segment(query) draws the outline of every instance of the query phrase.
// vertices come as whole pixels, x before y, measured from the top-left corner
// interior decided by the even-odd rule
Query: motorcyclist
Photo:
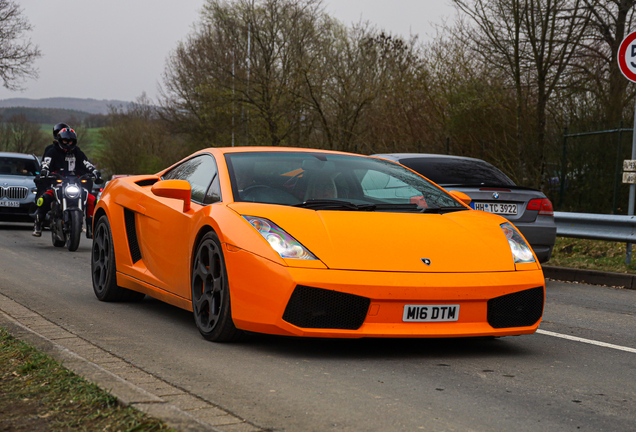
[[[46,177],[52,173],[57,173],[63,175],[67,175],[73,173],[76,175],[93,174],[97,180],[101,180],[101,176],[99,172],[82,151],[77,146],[77,136],[74,130],[69,127],[60,129],[54,142],[45,152],[42,163],[40,173],[40,177]],[[38,198],[37,203],[38,209],[36,215],[34,226],[33,236],[40,237],[42,229],[42,222],[50,208],[54,197],[54,192],[49,183],[46,183],[47,187],[44,193]],[[86,213],[86,234],[87,238],[92,238],[92,217],[94,209],[95,196],[90,193],[92,188],[88,187],[88,195]]]
[[[47,152],[52,148],[57,145],[57,140],[59,131],[66,128],[70,129],[70,126],[65,123],[58,123],[53,128],[53,143],[47,146],[45,149],[41,160],[43,160]],[[41,197],[44,192],[48,189],[49,182],[38,179],[36,180],[37,192],[37,196],[36,200]]]

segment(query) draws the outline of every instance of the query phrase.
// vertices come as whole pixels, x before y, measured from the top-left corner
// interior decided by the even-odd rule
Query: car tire
[[[124,288],[117,285],[116,272],[116,264],[111,230],[109,222],[106,216],[102,216],[97,223],[93,238],[93,242],[91,256],[91,272],[94,292],[98,300],[108,302],[124,301],[135,302],[142,301],[146,294]]]
[[[235,327],[232,318],[229,285],[221,243],[215,232],[208,232],[200,241],[197,247],[192,267],[192,307],[195,322],[200,333],[205,339],[216,342],[227,342],[239,340],[245,338],[245,333]]]

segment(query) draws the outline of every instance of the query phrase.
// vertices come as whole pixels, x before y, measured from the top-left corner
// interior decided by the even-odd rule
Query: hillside
[[[129,102],[117,100],[106,100],[71,98],[57,97],[55,98],[35,99],[19,98],[0,99],[0,108],[11,108],[16,107],[39,108],[62,109],[68,110],[79,111],[91,114],[108,114],[108,106],[126,106]]]
[[[92,116],[97,117],[97,115],[83,111],[54,108],[37,108],[15,107],[9,108],[0,108],[0,120],[6,121],[17,115],[24,115],[31,122],[42,124],[56,124],[61,122],[74,123],[83,122],[86,118]]]

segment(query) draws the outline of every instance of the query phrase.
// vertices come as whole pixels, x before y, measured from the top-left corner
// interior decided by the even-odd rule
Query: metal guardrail
[[[585,213],[554,212],[555,221],[557,228],[557,236],[597,240],[601,240],[631,243],[636,243],[636,216],[593,214]]]

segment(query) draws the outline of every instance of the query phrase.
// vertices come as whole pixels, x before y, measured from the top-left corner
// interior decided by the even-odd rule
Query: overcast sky
[[[192,30],[192,25],[199,19],[199,11],[206,0],[17,0],[34,29],[30,34],[32,42],[40,46],[43,56],[35,62],[40,74],[38,80],[27,80],[23,85],[27,89],[22,92],[11,92],[0,86],[0,99],[20,97],[35,99],[54,97],[72,97],[132,101],[144,92],[155,99],[167,56]],[[347,24],[367,20],[393,33],[404,35],[418,34],[423,41],[435,32],[433,26],[452,16],[454,11],[449,0],[325,0],[326,11]]]

